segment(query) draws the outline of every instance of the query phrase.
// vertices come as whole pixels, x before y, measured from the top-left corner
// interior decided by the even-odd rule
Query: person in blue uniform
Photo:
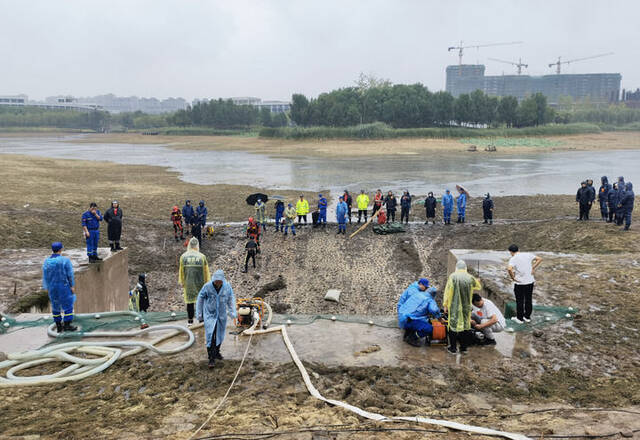
[[[631,223],[632,216],[632,212],[634,207],[634,203],[635,195],[633,191],[633,186],[631,182],[627,182],[625,185],[625,190],[620,201],[620,205],[622,209],[624,221],[624,230],[629,230]]]
[[[326,226],[327,220],[327,200],[322,194],[318,194],[318,199],[318,225],[323,224],[321,225]]]
[[[462,190],[460,188],[459,192],[460,194],[456,201],[457,207],[458,216],[457,223],[464,223],[465,221],[467,198],[466,193]]]
[[[184,220],[186,228],[184,228],[188,231],[189,231],[189,227],[194,223],[195,212],[190,200],[186,200],[185,204],[182,209],[182,216]]]
[[[402,294],[397,304],[398,324],[400,328],[405,330],[403,340],[409,344],[414,346],[418,346],[422,345],[421,338],[425,338],[428,346],[433,329],[430,319],[432,318],[437,319],[441,318],[440,309],[435,300],[437,292],[434,287],[429,287],[429,281],[425,278],[421,278],[420,280],[411,284]]]
[[[611,186],[608,182],[607,176],[601,176],[601,186],[598,193],[598,200],[600,205],[601,215],[603,221],[608,221],[608,195],[611,190]]]
[[[451,224],[451,216],[453,208],[453,197],[451,194],[449,189],[447,189],[442,197],[443,216],[444,224],[449,225]]]
[[[281,231],[279,232],[283,232],[284,228],[284,223],[283,216],[285,208],[283,201],[279,200],[277,200],[275,206],[275,222],[276,232]]]
[[[50,301],[53,319],[58,333],[65,331],[74,331],[78,328],[72,325],[74,317],[73,307],[76,299],[75,292],[75,284],[72,264],[70,259],[61,255],[63,247],[62,242],[55,242],[51,244],[52,255],[45,259],[42,269],[43,273],[42,288],[48,294]]]
[[[90,263],[94,263],[102,260],[98,255],[97,251],[100,234],[99,227],[103,218],[94,201],[90,205],[89,209],[82,214],[82,226],[84,235],[86,239],[87,253]]]
[[[346,235],[346,219],[348,207],[346,203],[343,196],[339,196],[339,202],[336,209],[336,217],[338,225],[338,230],[337,234],[341,234]]]
[[[196,214],[195,212],[196,219],[195,221],[200,223],[201,228],[205,228],[206,226],[206,221],[208,213],[207,207],[205,206],[205,202],[201,199],[198,206],[196,209]]]

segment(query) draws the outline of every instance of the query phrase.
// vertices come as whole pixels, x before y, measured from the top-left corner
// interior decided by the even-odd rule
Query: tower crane
[[[606,56],[613,55],[613,51],[608,53],[600,54],[592,56],[575,59],[566,61],[561,61],[561,57],[559,55],[558,60],[559,61],[552,63],[548,64],[548,67],[551,67],[556,66],[556,73],[559,74],[561,73],[561,65],[564,64],[569,64],[575,62],[592,59]]]
[[[449,52],[453,50],[458,50],[459,61],[459,65],[463,65],[462,64],[463,49],[473,48],[480,49],[478,48],[485,47],[495,46],[508,45],[520,44],[523,42],[519,41],[502,43],[497,43],[478,45],[470,45],[464,46],[461,40],[459,46],[451,46],[447,48]]]
[[[521,58],[519,58],[518,62],[507,61],[493,58],[487,58],[490,60],[513,65],[517,67],[517,75],[521,75],[522,71],[522,67],[527,68],[528,68],[528,64],[522,63]]]

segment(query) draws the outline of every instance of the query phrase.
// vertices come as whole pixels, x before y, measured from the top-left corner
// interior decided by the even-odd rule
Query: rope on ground
[[[319,393],[312,383],[306,369],[297,355],[287,333],[286,327],[282,326],[279,326],[262,330],[255,330],[252,328],[242,333],[250,336],[276,332],[280,332],[285,344],[294,363],[300,372],[306,387],[310,394],[315,398],[334,406],[340,407],[368,419],[380,422],[385,422],[404,421],[422,423],[445,427],[449,429],[492,436],[498,436],[513,440],[527,440],[530,438],[522,434],[512,433],[486,428],[468,425],[444,420],[440,420],[417,416],[413,417],[389,417],[379,414],[366,411],[357,407],[341,401],[326,398]]]

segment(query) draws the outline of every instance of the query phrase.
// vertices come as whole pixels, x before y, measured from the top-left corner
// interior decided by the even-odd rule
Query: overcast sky
[[[0,0],[0,95],[25,93],[33,100],[59,94],[86,96],[109,93],[163,98],[180,96],[190,100],[197,97],[257,96],[266,99],[289,99],[294,92],[315,96],[324,91],[351,85],[361,71],[399,83],[423,83],[432,90],[444,90],[446,65],[458,63],[457,53],[446,49],[461,40],[470,45],[523,40],[520,45],[467,49],[463,63],[486,63],[488,74],[514,73],[515,67],[486,60],[490,57],[528,62],[530,74],[547,74],[553,72],[547,65],[561,56],[567,60],[609,52],[615,55],[563,66],[563,73],[620,72],[625,89],[640,87],[640,31],[637,22],[640,12],[640,1],[536,0],[403,1],[287,0],[224,1],[186,0],[117,0],[101,1],[79,0]]]

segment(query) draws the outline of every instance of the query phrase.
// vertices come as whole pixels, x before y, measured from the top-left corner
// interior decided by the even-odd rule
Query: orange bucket
[[[440,321],[436,320],[432,320],[431,322],[433,327],[432,338],[434,340],[444,340],[446,337],[446,328]]]

